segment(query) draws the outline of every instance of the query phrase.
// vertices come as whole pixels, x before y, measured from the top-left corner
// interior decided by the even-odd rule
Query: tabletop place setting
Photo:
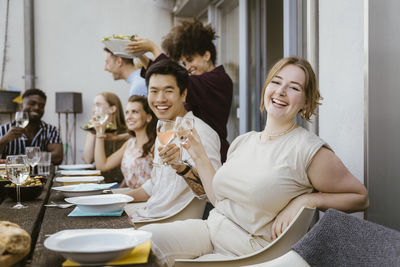
[[[110,265],[125,263],[143,263],[147,262],[150,251],[150,241],[151,233],[137,230],[132,226],[131,228],[117,229],[101,228],[79,229],[65,229],[48,235],[44,242],[44,247],[63,256],[66,260],[62,266],[96,266],[105,264]],[[54,183],[51,189],[57,196],[61,196],[64,202],[59,202],[51,201],[44,206],[49,208],[62,209],[68,210],[67,217],[85,217],[94,219],[102,217],[121,217],[124,213],[124,209],[125,205],[134,199],[126,194],[113,194],[110,189],[118,184],[116,183],[104,183],[104,178],[99,170],[95,170],[94,164],[75,164],[73,165],[60,165],[54,179]]]
[[[129,218],[124,212],[125,205],[134,199],[126,194],[112,193],[111,188],[115,187],[117,183],[105,183],[100,171],[96,170],[94,164],[82,164],[60,165],[55,172],[49,171],[49,175],[43,175],[43,168],[39,169],[41,153],[39,148],[27,147],[25,155],[8,156],[4,164],[0,166],[1,180],[14,191],[14,196],[8,195],[11,199],[2,202],[0,208],[0,213],[9,214],[3,209],[14,210],[27,210],[37,216],[33,221],[43,215],[37,239],[37,244],[31,248],[34,254],[37,253],[42,256],[33,256],[31,260],[34,265],[36,260],[47,266],[90,266],[144,264],[148,262],[150,251],[150,241],[151,233],[135,229]],[[18,219],[14,221],[23,227],[25,221],[18,212],[13,215]],[[32,231],[28,233],[34,236],[33,223],[28,221],[29,225],[32,225]],[[40,174],[47,179],[33,179]],[[36,189],[36,195],[32,198],[31,193]],[[13,205],[7,204],[14,200]],[[40,215],[43,208],[45,213]]]

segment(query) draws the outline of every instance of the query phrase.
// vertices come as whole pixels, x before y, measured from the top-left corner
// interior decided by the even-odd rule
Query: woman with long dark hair
[[[96,136],[95,153],[95,160],[96,168],[102,171],[106,171],[121,165],[121,169],[124,176],[124,180],[119,187],[127,186],[133,189],[141,186],[146,180],[150,178],[152,167],[154,144],[156,137],[156,130],[157,118],[151,110],[148,105],[147,99],[142,96],[133,95],[128,100],[125,117],[127,127],[131,136],[120,149],[115,152],[106,158],[104,147],[104,136]]]

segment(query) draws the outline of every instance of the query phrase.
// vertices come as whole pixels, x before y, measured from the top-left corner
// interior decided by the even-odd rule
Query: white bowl
[[[57,182],[64,183],[64,185],[70,185],[84,183],[99,183],[103,181],[105,177],[101,176],[68,176],[66,177],[58,177],[54,180]]]
[[[150,239],[152,234],[149,232],[138,230],[131,228],[127,228],[125,229],[84,229],[64,230],[56,233],[47,238],[44,242],[44,246],[48,249],[53,251],[60,252],[64,257],[82,264],[104,264],[110,261],[123,258],[129,254],[134,247],[143,243]]]
[[[66,198],[65,201],[74,204],[78,206],[80,210],[88,212],[115,212],[119,211],[129,202],[133,201],[133,198],[127,195],[121,194],[106,194],[102,195],[85,196]]]
[[[131,42],[131,40],[121,39],[110,39],[108,40],[103,42],[106,48],[108,48],[114,55],[126,58],[132,58],[140,56],[144,54],[144,52],[134,53],[136,54],[127,53],[125,50],[126,45]]]

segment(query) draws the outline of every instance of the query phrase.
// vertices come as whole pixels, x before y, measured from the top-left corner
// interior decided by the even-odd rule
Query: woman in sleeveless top
[[[171,165],[187,179],[194,181],[203,186],[208,198],[215,206],[207,220],[195,220],[177,221],[172,223],[147,225],[141,229],[152,232],[152,250],[161,262],[169,266],[173,265],[175,258],[191,258],[216,256],[206,254],[220,254],[224,256],[239,256],[249,254],[261,249],[282,233],[302,206],[313,207],[323,210],[330,208],[351,212],[363,210],[368,207],[367,189],[350,172],[335,154],[324,140],[303,128],[296,125],[295,120],[298,113],[307,121],[314,114],[321,98],[319,92],[315,75],[310,64],[304,59],[292,57],[283,59],[276,63],[271,70],[264,85],[260,110],[267,110],[267,120],[265,128],[262,132],[250,132],[236,138],[230,146],[225,164],[217,172],[211,165],[195,131],[188,138],[187,142],[184,146],[196,164],[196,168],[186,165]],[[171,145],[160,151],[165,163],[176,161],[178,148]]]
[[[110,115],[106,123],[108,125],[105,140],[105,152],[107,156],[111,155],[121,147],[129,137],[125,121],[124,112],[119,97],[115,94],[111,92],[103,92],[95,97],[93,103],[93,111],[99,107],[104,107],[109,111]],[[89,132],[87,133],[82,158],[85,163],[90,164],[94,162],[94,150],[96,139],[96,133],[93,127],[93,121],[91,120],[89,124]],[[123,175],[118,165],[116,167],[102,173],[106,182],[121,182],[123,179]]]
[[[121,169],[124,176],[124,180],[119,187],[129,187],[133,189],[139,187],[150,178],[152,167],[154,144],[156,136],[156,130],[157,118],[148,106],[147,99],[142,96],[132,95],[128,100],[126,108],[126,123],[130,134],[130,138],[119,149],[109,156],[106,156],[104,146],[104,137],[100,136],[96,136],[95,153],[95,161],[97,168],[103,172],[121,165]]]

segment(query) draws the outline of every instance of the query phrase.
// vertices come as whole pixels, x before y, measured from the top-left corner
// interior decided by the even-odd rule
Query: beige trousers
[[[168,266],[173,266],[175,258],[196,258],[201,256],[209,258],[224,257],[234,257],[249,254],[261,249],[269,243],[262,238],[253,236],[221,214],[214,209],[211,211],[207,220],[192,219],[161,224],[150,224],[142,227],[141,230],[152,232],[152,250],[160,262]],[[206,255],[208,254],[218,254],[216,255]]]

